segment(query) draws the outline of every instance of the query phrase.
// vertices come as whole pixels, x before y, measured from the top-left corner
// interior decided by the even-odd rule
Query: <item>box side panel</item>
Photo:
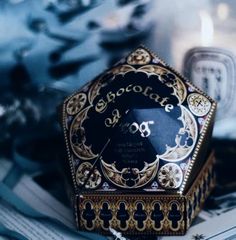
[[[98,195],[92,194],[84,194],[78,198],[77,204],[78,208],[78,214],[77,223],[80,230],[90,231],[94,231],[105,234],[110,234],[109,228],[115,229],[117,231],[122,232],[123,235],[183,235],[185,232],[185,223],[184,219],[185,203],[184,197],[175,196],[145,195],[133,195],[127,194],[123,195],[114,194],[110,195],[102,194]]]
[[[186,195],[187,223],[187,227],[188,229],[193,220],[202,208],[204,203],[206,199],[209,195],[213,188],[214,188],[216,179],[215,178],[215,173],[214,169],[215,163],[215,159],[213,154],[211,154],[207,162],[201,171],[190,190],[189,191]]]
[[[102,192],[98,193],[92,192],[84,192],[76,196],[75,207],[76,220],[79,230],[92,231],[108,235],[112,229],[122,233],[125,236],[132,235],[183,235],[190,226],[192,221],[201,209],[203,204],[210,193],[215,184],[214,164],[215,160],[213,154],[211,154],[189,191],[184,195],[171,195],[145,194],[133,194],[118,192],[110,193]]]
[[[202,130],[201,130],[199,142],[200,142],[199,148],[194,151],[197,151],[197,157],[193,164],[191,168],[192,169],[190,175],[190,176],[186,183],[184,190],[185,193],[193,184],[195,180],[202,170],[201,170],[206,163],[208,155],[210,152],[211,142],[211,138],[213,129],[215,114],[215,110],[214,110],[207,119],[205,124],[208,124],[208,127]]]

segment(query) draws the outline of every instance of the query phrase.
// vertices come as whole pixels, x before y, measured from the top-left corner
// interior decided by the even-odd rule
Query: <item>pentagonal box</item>
[[[73,201],[78,229],[108,233],[113,229],[120,231],[127,235],[142,234],[183,234],[186,230],[214,184],[213,163],[214,156],[210,155],[209,147],[216,107],[216,103],[199,89],[194,86],[147,49],[143,47],[139,47],[126,58],[121,61],[94,80],[65,100],[63,106],[63,126],[73,184]]]

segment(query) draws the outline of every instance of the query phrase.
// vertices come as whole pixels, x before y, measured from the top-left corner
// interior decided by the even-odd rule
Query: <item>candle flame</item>
[[[199,12],[201,23],[201,42],[203,46],[207,46],[211,45],[213,41],[214,31],[214,27],[213,22],[211,16],[205,11],[203,10]]]
[[[221,3],[219,4],[218,5],[217,10],[217,14],[219,19],[222,20],[222,21],[227,19],[229,15],[229,6],[225,3]]]

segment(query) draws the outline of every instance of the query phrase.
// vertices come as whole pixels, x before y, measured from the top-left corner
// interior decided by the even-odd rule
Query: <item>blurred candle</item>
[[[212,19],[208,12],[203,10],[199,12],[201,24],[201,46],[192,48],[186,52],[183,63],[183,74],[194,83],[194,84],[207,93],[218,102],[218,109],[214,135],[217,137],[222,137],[229,138],[232,133],[236,136],[236,127],[230,130],[225,127],[222,127],[222,124],[228,123],[228,126],[232,126],[231,122],[235,121],[236,115],[236,111],[235,107],[236,101],[235,93],[236,87],[235,71],[236,67],[235,58],[233,54],[228,50],[234,48],[231,42],[232,38],[236,41],[236,36],[234,32],[228,32],[224,30],[214,30],[214,24]],[[227,4],[219,4],[217,11],[220,21],[227,19],[228,15]]]

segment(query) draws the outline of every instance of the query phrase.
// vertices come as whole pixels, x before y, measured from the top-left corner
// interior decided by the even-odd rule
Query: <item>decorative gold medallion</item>
[[[197,116],[202,116],[206,115],[209,111],[211,107],[211,104],[209,100],[204,96],[198,93],[193,93],[189,95],[187,99],[189,107],[192,113]]]
[[[84,106],[86,102],[87,98],[86,94],[84,93],[80,93],[78,94],[77,94],[70,99],[67,104],[67,113],[71,115],[74,115],[78,113]]]
[[[176,164],[172,163],[168,163],[161,167],[161,168],[158,173],[158,180],[162,187],[163,186],[164,188],[173,189],[178,188],[181,184],[182,183],[183,175],[181,168]]]
[[[89,189],[93,189],[100,185],[101,181],[101,175],[99,171],[95,168],[92,173],[90,177],[89,175],[92,168],[92,164],[88,163],[89,162],[85,162],[81,164],[77,170],[76,175],[76,181],[79,186],[81,186],[85,184],[85,188]]]
[[[151,57],[149,53],[144,49],[139,48],[134,52],[132,53],[128,56],[127,63],[133,65],[142,65],[147,64],[151,61]]]

